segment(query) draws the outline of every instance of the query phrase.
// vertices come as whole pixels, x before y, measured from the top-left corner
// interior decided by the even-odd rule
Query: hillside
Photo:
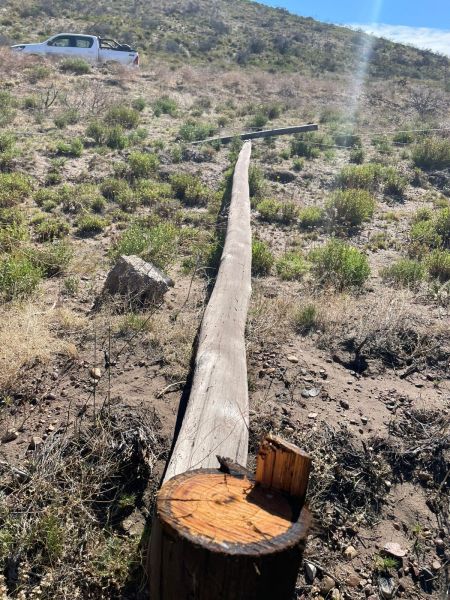
[[[32,41],[62,30],[73,30],[118,37],[134,45],[151,60],[158,56],[172,64],[209,63],[225,68],[238,64],[279,71],[290,71],[307,75],[333,74],[344,75],[357,71],[361,60],[369,57],[369,75],[373,77],[409,77],[417,79],[431,79],[447,85],[450,74],[450,60],[445,57],[375,38],[344,28],[293,15],[284,10],[276,9],[245,0],[190,0],[157,2],[153,0],[99,0],[93,10],[89,3],[80,0],[68,3],[64,0],[28,0],[24,2],[6,0],[0,13],[0,32],[8,39],[18,43],[28,40]]]
[[[163,3],[100,0],[90,12],[86,2],[5,0],[0,9],[0,40],[29,41],[63,29],[95,31],[130,40],[144,55],[141,69],[20,55],[0,49],[0,599],[146,600],[143,556],[157,490],[170,449],[181,395],[187,390],[196,336],[221,255],[231,172],[241,144],[190,143],[217,134],[317,122],[318,132],[255,141],[251,160],[252,296],[246,331],[250,411],[250,469],[262,435],[273,432],[309,451],[314,462],[308,499],[316,524],[306,545],[306,566],[297,581],[296,600],[441,599],[449,590],[450,516],[450,161],[448,59],[239,0]],[[106,297],[101,294],[108,273],[122,255],[136,255],[154,264],[175,281],[160,305],[141,305],[130,295]],[[369,71],[354,66],[359,46],[374,43]]]

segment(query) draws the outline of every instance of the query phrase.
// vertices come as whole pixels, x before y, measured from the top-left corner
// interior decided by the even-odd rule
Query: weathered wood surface
[[[235,168],[225,244],[215,285],[204,315],[200,331],[191,392],[183,420],[165,476],[165,481],[179,474],[194,469],[219,466],[216,455],[226,456],[245,466],[247,461],[248,445],[248,392],[245,341],[244,335],[251,290],[251,238],[248,172],[251,150],[251,142],[245,142]]]
[[[305,125],[301,125],[274,129],[249,132],[228,136],[224,136],[209,138],[204,140],[200,140],[192,142],[193,145],[202,144],[218,141],[222,143],[228,143],[235,139],[240,139],[244,141],[249,140],[264,138],[301,133],[318,130],[318,124],[307,124]]]
[[[149,567],[150,595],[151,600],[273,600],[292,600],[311,518],[308,508],[302,508],[300,515],[295,500],[283,492],[262,487],[252,478],[244,475],[223,473],[215,469],[200,469],[178,475],[164,484],[157,497],[157,511],[152,525],[151,556]]]

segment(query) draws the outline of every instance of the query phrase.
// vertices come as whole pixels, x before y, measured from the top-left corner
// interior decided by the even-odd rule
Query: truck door
[[[79,36],[72,36],[73,46],[73,54],[84,58],[88,61],[92,63],[98,61],[98,49],[95,37],[89,36]]]
[[[71,36],[65,34],[54,37],[47,42],[47,46],[46,53],[66,56],[71,54]]]

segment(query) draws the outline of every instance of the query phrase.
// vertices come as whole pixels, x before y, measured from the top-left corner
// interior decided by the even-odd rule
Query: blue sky
[[[393,40],[412,44],[424,48],[429,48],[450,55],[450,0],[444,0],[269,0],[262,0],[265,4],[286,8],[292,12],[305,16],[310,16],[319,20],[334,23],[355,26]]]

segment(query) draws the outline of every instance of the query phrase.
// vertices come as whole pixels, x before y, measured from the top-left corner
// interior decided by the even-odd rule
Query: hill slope
[[[395,76],[448,81],[450,70],[450,62],[448,58],[367,35],[344,28],[293,15],[284,10],[272,8],[245,0],[229,0],[222,2],[215,0],[169,0],[163,3],[152,0],[101,0],[94,5],[78,0],[68,3],[63,0],[29,0],[25,2],[6,0],[6,6],[0,14],[0,31],[5,41],[21,42],[26,38],[37,39],[60,30],[71,29],[120,37],[134,44],[148,56],[164,55],[174,61],[211,62],[224,66],[235,64],[250,65],[279,70],[290,70],[306,74],[334,73],[338,74],[353,73],[365,56],[369,57],[369,75],[377,77]]]

